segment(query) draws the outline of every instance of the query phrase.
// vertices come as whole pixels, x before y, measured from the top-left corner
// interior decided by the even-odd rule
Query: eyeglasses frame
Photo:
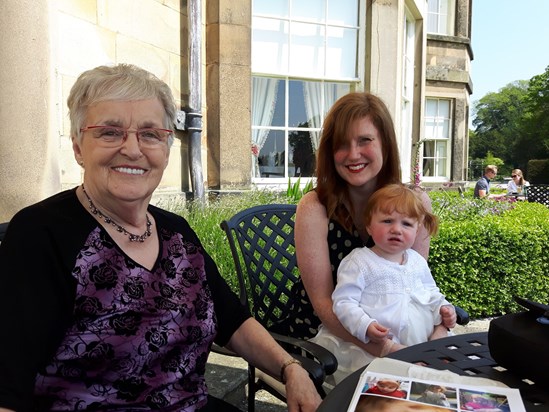
[[[115,147],[122,146],[127,139],[130,133],[135,133],[137,139],[140,144],[141,142],[139,136],[140,132],[146,130],[151,130],[160,131],[168,133],[167,138],[165,143],[168,144],[170,135],[173,135],[174,131],[170,129],[159,128],[153,127],[147,127],[135,129],[125,128],[120,126],[106,125],[91,125],[80,129],[81,133],[92,130],[102,128],[110,128],[120,130],[122,130],[124,133],[123,137],[119,145],[114,145],[110,147]]]

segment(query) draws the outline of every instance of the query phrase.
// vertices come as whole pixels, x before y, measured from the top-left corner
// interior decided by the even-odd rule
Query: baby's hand
[[[366,336],[370,341],[379,343],[385,339],[393,336],[389,336],[390,329],[376,322],[372,322],[368,327],[366,334]]]

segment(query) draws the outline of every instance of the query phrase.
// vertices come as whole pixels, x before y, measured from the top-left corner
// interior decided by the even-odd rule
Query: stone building
[[[372,91],[387,103],[396,124],[402,161],[403,181],[410,181],[416,142],[421,141],[422,181],[435,184],[466,179],[469,94],[471,90],[469,67],[472,56],[470,44],[471,0],[77,0],[36,0],[30,3],[17,0],[3,0],[0,15],[2,42],[0,49],[0,221],[8,220],[18,209],[81,182],[81,172],[72,155],[65,98],[79,73],[100,64],[133,63],[149,70],[169,84],[182,110],[189,106],[189,45],[192,39],[188,8],[199,6],[200,60],[200,86],[202,130],[199,140],[205,190],[243,190],[258,186],[287,186],[288,179],[306,181],[314,174],[314,155],[324,114],[338,97],[350,91]],[[179,130],[159,193],[188,192],[193,189],[189,175],[188,130]]]

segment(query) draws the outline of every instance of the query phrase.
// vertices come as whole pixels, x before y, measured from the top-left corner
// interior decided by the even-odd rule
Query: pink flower
[[[257,157],[259,153],[259,148],[256,144],[252,143],[251,146],[251,151],[253,155]]]

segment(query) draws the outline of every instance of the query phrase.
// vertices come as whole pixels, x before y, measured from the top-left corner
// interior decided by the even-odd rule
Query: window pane
[[[428,12],[431,13],[438,13],[439,5],[439,0],[428,0]]]
[[[423,162],[423,176],[426,177],[430,177],[434,176],[434,160],[432,159],[424,159]]]
[[[252,34],[252,71],[257,73],[286,74],[288,70],[288,23],[284,21],[265,18],[254,17],[252,23],[253,27]]]
[[[447,153],[447,146],[446,141],[438,141],[436,144],[436,156],[439,158],[445,158]]]
[[[289,81],[289,108],[288,112],[289,120],[288,126],[293,127],[307,127],[307,116],[305,106],[305,101],[302,81]]]
[[[437,170],[436,176],[439,177],[445,177],[446,173],[446,159],[438,159],[437,162],[437,167],[436,172]]]
[[[427,99],[426,102],[426,109],[425,107],[426,113],[426,117],[431,117],[433,118],[437,116],[437,100],[431,99]]]
[[[326,71],[325,76],[333,78],[353,78],[357,77],[356,69],[357,49],[357,39],[358,31],[355,29],[346,29],[334,27],[327,27]]]
[[[348,0],[344,2],[340,0],[328,0],[328,16],[327,20],[328,24],[333,24],[351,26],[358,26],[358,0]]]
[[[270,0],[253,0],[253,14],[256,15],[258,14],[263,15],[283,17],[288,17],[288,0],[278,0],[274,1]]]
[[[424,158],[432,158],[435,154],[435,142],[433,141],[425,141],[423,145],[424,150],[423,155]]]
[[[351,92],[351,88],[350,84],[346,83],[335,83],[325,82],[325,94],[324,111],[323,115],[325,115],[334,103],[342,96]]]
[[[272,126],[285,127],[285,81],[279,81],[277,89],[277,93],[275,107],[273,117],[271,124]]]
[[[274,130],[270,130],[268,134],[264,145],[259,152],[258,160],[261,177],[281,177],[285,176],[284,157],[285,159],[285,144],[284,131]]]
[[[290,154],[289,156],[290,162],[288,170],[289,176],[294,177],[312,177],[315,169],[315,156],[309,132],[307,131],[291,131],[289,134],[289,150]]]
[[[446,118],[450,118],[450,102],[447,100],[438,100],[438,116]]]
[[[291,75],[321,77],[324,73],[324,41],[325,33],[324,26],[313,24],[291,22],[291,30],[290,71]]]
[[[291,13],[292,19],[294,19],[319,23],[324,23],[326,19],[325,12],[325,0],[294,0],[291,4]]]

